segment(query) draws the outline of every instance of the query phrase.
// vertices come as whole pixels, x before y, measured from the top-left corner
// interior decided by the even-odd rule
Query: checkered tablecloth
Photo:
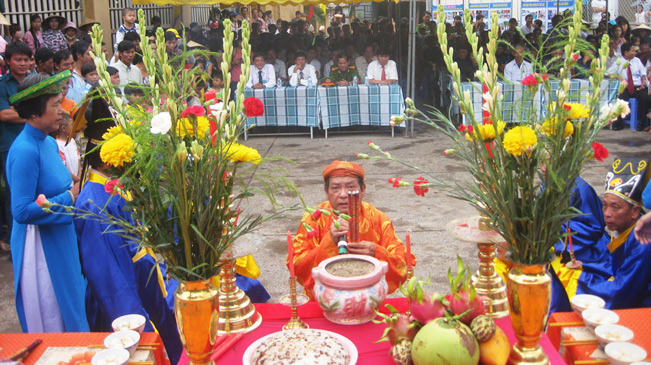
[[[526,87],[516,84],[499,82],[501,90],[501,94],[504,98],[502,104],[502,120],[508,123],[518,123],[524,121],[525,115],[530,115],[532,110],[537,112],[540,117],[545,113],[546,106],[550,100],[546,100],[545,95],[539,91],[536,94],[533,104],[529,102],[530,98],[530,94]],[[461,92],[470,91],[470,96],[472,101],[475,120],[478,122],[482,122],[482,84],[478,82],[467,82],[462,83]],[[588,80],[580,79],[572,79],[570,85],[570,92],[566,101],[569,102],[576,102],[587,103],[587,94],[590,90],[590,85]],[[619,80],[613,79],[603,80],[601,84],[601,106],[610,103],[614,103],[618,94]],[[555,92],[559,87],[559,81],[550,81],[551,92],[551,102],[555,100]],[[464,123],[467,124],[471,122],[464,117]],[[523,96],[527,102],[523,103]]]
[[[264,116],[253,118],[247,118],[247,127],[252,126],[288,126],[311,127],[319,127],[318,102],[316,87],[281,87],[279,88],[253,89],[245,89],[244,96],[249,97],[254,96],[262,101],[264,105]]]
[[[405,111],[404,99],[401,87],[397,84],[390,85],[357,85],[344,87],[318,88],[320,112],[323,129],[360,125],[379,126],[390,126],[390,119],[392,115],[400,115]]]

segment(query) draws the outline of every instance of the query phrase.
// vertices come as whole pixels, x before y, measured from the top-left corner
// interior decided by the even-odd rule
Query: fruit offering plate
[[[77,356],[82,355],[87,352],[98,352],[102,350],[101,348],[77,347],[49,347],[43,354],[35,364],[36,365],[48,365],[64,363],[67,364],[74,364],[75,362],[73,358],[77,358]],[[129,360],[129,362],[153,362],[154,357],[152,351],[148,350],[137,350]],[[84,363],[88,363],[85,360]]]
[[[299,329],[272,333],[253,342],[246,350],[242,359],[243,365],[254,365],[263,358],[271,363],[277,362],[288,363],[333,364],[352,365],[356,364],[358,359],[358,350],[352,341],[341,335],[330,331],[313,329]]]

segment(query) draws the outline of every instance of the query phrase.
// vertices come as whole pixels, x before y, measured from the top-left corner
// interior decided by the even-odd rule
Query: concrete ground
[[[365,199],[383,211],[392,219],[398,235],[404,240],[405,233],[409,228],[412,233],[412,248],[418,260],[414,275],[432,278],[431,291],[448,292],[447,273],[448,267],[455,267],[455,258],[458,254],[474,271],[478,267],[477,249],[471,244],[458,241],[445,231],[445,225],[453,219],[478,215],[468,204],[450,198],[439,192],[431,190],[424,198],[416,196],[410,188],[395,189],[386,181],[391,177],[400,176],[412,181],[419,175],[398,164],[380,160],[359,160],[366,171],[367,193]],[[440,178],[459,179],[465,176],[464,169],[454,157],[445,157],[442,152],[453,144],[443,136],[424,125],[417,125],[415,136],[411,138],[403,137],[399,132],[393,139],[388,129],[374,129],[363,131],[346,131],[339,133],[329,133],[328,139],[324,139],[322,133],[316,132],[313,141],[307,136],[252,136],[245,144],[256,148],[267,157],[281,155],[293,160],[296,164],[283,163],[278,165],[287,169],[285,176],[292,179],[308,204],[315,205],[324,200],[324,194],[321,173],[323,168],[334,159],[356,161],[356,154],[360,152],[368,153],[367,141],[371,140],[400,159],[409,161],[422,168],[429,169]],[[254,255],[262,272],[260,279],[275,301],[282,295],[288,292],[287,282],[289,275],[285,265],[287,231],[295,232],[302,215],[301,211],[290,211],[282,218],[264,224],[255,234],[253,241],[259,241],[258,248]],[[610,150],[610,157],[604,162],[593,161],[587,165],[582,175],[600,194],[603,190],[604,177],[614,157],[649,157],[651,134],[628,130],[618,131],[604,130],[598,140]],[[2,256],[0,263],[0,333],[20,332],[14,306],[12,266],[7,257]],[[283,192],[280,200],[286,204],[295,204],[299,200],[288,192]],[[265,211],[270,205],[256,199],[248,206]]]

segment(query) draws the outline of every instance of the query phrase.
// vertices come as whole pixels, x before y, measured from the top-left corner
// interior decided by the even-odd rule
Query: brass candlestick
[[[414,275],[414,271],[413,267],[409,267],[407,268],[406,277],[406,282],[408,283],[413,276]]]
[[[286,305],[291,306],[292,311],[292,315],[289,322],[283,326],[283,330],[304,329],[308,329],[309,325],[304,322],[298,317],[297,312],[297,307],[304,304],[308,302],[309,298],[304,294],[298,294],[296,288],[296,278],[294,277],[289,279],[290,294],[285,295],[280,298],[279,302]]]
[[[258,327],[262,321],[262,317],[257,311],[244,291],[240,289],[236,286],[235,273],[235,260],[232,255],[228,254],[222,265],[220,273],[219,304],[219,321],[218,334],[220,335],[228,333],[249,332]]]
[[[490,228],[488,218],[484,217],[474,217],[455,220],[447,224],[447,230],[458,239],[463,241],[476,243],[478,248],[479,266],[479,270],[472,277],[472,282],[475,289],[478,294],[487,298],[485,302],[487,312],[494,318],[501,318],[509,315],[508,302],[505,284],[500,276],[495,273],[493,262],[496,256],[496,244],[505,240],[496,232]]]

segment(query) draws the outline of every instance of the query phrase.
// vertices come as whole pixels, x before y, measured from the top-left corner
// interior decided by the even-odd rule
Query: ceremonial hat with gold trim
[[[48,94],[56,94],[61,92],[63,87],[68,81],[71,76],[70,70],[66,70],[48,78],[19,92],[11,96],[9,100],[10,104],[14,104]]]
[[[648,159],[634,158],[616,158],[611,167],[611,171],[607,174],[606,179],[605,194],[613,194],[623,199],[632,204],[642,205],[642,193],[648,180],[651,171],[648,167],[649,162]]]

